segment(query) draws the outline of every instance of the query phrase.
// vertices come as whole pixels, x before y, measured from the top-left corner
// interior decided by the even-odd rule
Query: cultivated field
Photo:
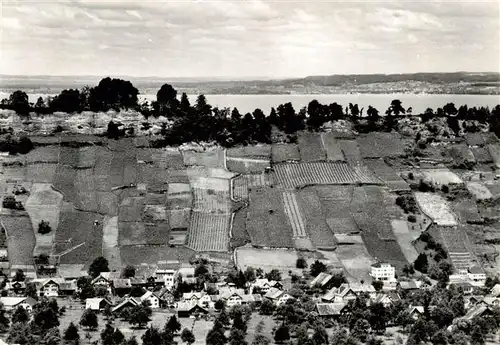
[[[276,193],[274,189],[267,187],[258,187],[250,189],[247,225],[247,230],[252,240],[252,244],[260,247],[289,248],[293,247],[292,232],[284,212],[282,196],[280,193]]]
[[[456,218],[445,199],[444,199],[438,194],[429,193],[415,192],[414,194],[417,201],[419,205],[423,212],[431,218],[437,225],[448,226],[453,226],[457,225]]]
[[[187,236],[187,246],[197,251],[211,251],[226,252],[228,249],[229,231],[231,216],[230,214],[214,214],[203,212],[198,212],[194,211],[192,215],[191,221]]]
[[[375,173],[375,175],[384,181],[391,191],[409,191],[410,187],[406,181],[402,179],[394,169],[388,165],[381,159],[365,159],[364,164]]]
[[[412,263],[418,258],[418,253],[412,243],[414,241],[420,236],[421,231],[410,230],[406,221],[404,220],[392,220],[391,223],[393,231],[397,239],[397,241],[405,257],[408,262]]]
[[[347,162],[353,166],[362,163],[362,158],[360,150],[356,141],[354,140],[340,140],[339,139],[338,144],[340,147]]]
[[[352,216],[350,207],[352,198],[353,190],[353,186],[316,186],[313,187],[316,192],[320,202],[322,211],[331,232],[338,234],[358,233],[359,230]],[[308,200],[312,201],[314,200],[310,199]]]
[[[298,145],[294,144],[283,144],[280,143],[272,145],[271,156],[271,161],[274,163],[279,163],[293,161],[300,161],[300,157],[301,158]]]
[[[260,144],[258,145],[254,145],[235,147],[227,149],[226,153],[227,157],[253,158],[271,158],[271,145]]]
[[[326,161],[326,153],[324,149],[323,144],[320,133],[310,133],[306,132],[301,134],[298,138],[298,142],[300,157],[302,162],[309,162]]]
[[[42,163],[37,163],[35,164],[31,164],[26,167],[26,180],[35,183],[35,182],[42,183],[53,183],[56,175],[57,164]]]
[[[299,237],[307,237],[305,229],[305,224],[303,215],[301,210],[297,202],[296,194],[293,192],[283,192],[284,210],[287,217],[291,226],[294,238]]]
[[[155,263],[161,260],[179,260],[187,263],[194,255],[195,251],[186,247],[172,247],[165,245],[161,246],[122,246],[120,249],[121,258],[123,266],[128,265],[140,265],[143,263]]]
[[[235,201],[244,200],[248,200],[248,192],[249,188],[256,187],[268,186],[272,185],[271,174],[263,173],[261,174],[251,174],[241,175],[236,177],[232,179],[232,197]]]
[[[184,163],[183,156],[177,148],[151,148],[150,150],[151,154],[151,158],[154,163],[159,167],[163,169],[176,170],[180,170],[185,168]]]
[[[33,255],[38,255],[42,253],[51,253],[55,232],[58,227],[63,196],[51,188],[50,184],[42,184],[34,183],[31,189],[30,195],[25,204],[25,208],[28,213],[31,220],[36,240],[36,244]],[[48,234],[41,235],[38,230],[39,223],[43,220],[48,222],[53,230]]]
[[[323,143],[324,148],[326,152],[327,160],[330,161],[344,161],[345,159],[337,138],[335,137],[335,133],[329,132],[327,133],[321,133],[321,136]]]
[[[175,209],[171,209],[167,211],[168,216],[169,224],[172,230],[177,229],[188,229],[190,224],[191,210],[191,208],[177,208]]]
[[[372,132],[370,133],[361,135],[356,138],[361,151],[362,156],[366,158],[375,158],[393,156],[400,156],[404,155],[408,140],[403,138],[399,133]]]
[[[489,163],[493,162],[492,158],[489,151],[487,147],[472,147],[471,150],[473,154],[475,160],[479,163]]]
[[[203,212],[215,213],[222,214],[226,214],[230,213],[231,207],[230,194],[230,190],[218,190],[203,188],[198,188],[194,187],[193,190],[194,199],[193,210]]]
[[[329,227],[326,221],[326,214],[317,192],[313,186],[299,190],[297,199],[304,213],[304,217],[306,221],[306,230],[314,246],[318,248],[332,249],[336,244],[333,232]]]
[[[475,259],[473,255],[469,250],[470,245],[467,238],[465,230],[460,227],[450,228],[452,227],[439,227],[439,231],[447,250],[452,263],[456,269],[465,269],[471,267],[475,264]]]
[[[250,174],[259,173],[263,172],[267,168],[271,166],[269,158],[264,158],[230,157],[226,157],[226,161],[227,169],[230,171],[243,174]]]
[[[466,186],[470,193],[473,194],[475,199],[478,200],[487,200],[492,198],[493,196],[489,189],[483,184],[479,182],[468,182],[467,181]]]
[[[241,246],[251,242],[251,239],[246,228],[247,216],[247,208],[242,208],[235,212],[232,221],[232,226],[230,230],[231,240],[230,238],[231,247],[233,248]]]
[[[59,161],[59,154],[60,148],[56,145],[49,146],[45,146],[37,147],[25,155],[27,164],[44,163],[48,163],[57,164]]]
[[[311,185],[332,184],[344,184],[369,183],[373,183],[372,180],[355,172],[348,164],[344,163],[322,162],[317,162],[313,163],[303,163],[297,164],[295,163],[281,164],[274,166],[275,180],[278,186],[290,189]]]

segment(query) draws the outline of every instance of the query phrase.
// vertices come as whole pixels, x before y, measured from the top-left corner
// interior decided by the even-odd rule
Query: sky
[[[447,1],[376,1],[305,1],[224,0],[168,1],[35,0],[1,0],[0,20],[1,38],[0,73],[15,75],[63,75],[189,77],[264,77],[281,78],[313,75],[472,71],[477,72],[500,71],[500,1],[463,0]]]

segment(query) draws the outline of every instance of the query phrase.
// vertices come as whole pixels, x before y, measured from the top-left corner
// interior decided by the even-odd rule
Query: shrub
[[[50,225],[49,222],[42,220],[39,224],[38,229],[38,233],[43,234],[47,234],[51,232],[52,230]]]
[[[416,216],[414,215],[409,215],[408,217],[408,221],[412,223],[416,223],[417,219],[416,221]]]
[[[9,195],[3,198],[2,204],[3,208],[11,209],[16,210],[24,210],[24,208],[21,202],[16,201],[15,197],[11,195]]]
[[[307,268],[307,262],[304,257],[299,257],[296,261],[296,268],[302,269]]]

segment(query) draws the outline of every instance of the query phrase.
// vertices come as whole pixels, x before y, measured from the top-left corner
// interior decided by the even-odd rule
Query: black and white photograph
[[[500,345],[500,0],[0,0],[0,345]]]

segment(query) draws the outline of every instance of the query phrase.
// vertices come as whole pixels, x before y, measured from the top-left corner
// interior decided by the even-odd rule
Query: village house
[[[395,292],[391,292],[383,293],[381,292],[370,296],[369,303],[372,304],[380,303],[386,308],[387,308],[395,304],[396,302],[401,301],[401,297]]]
[[[331,303],[334,302],[345,302],[350,300],[354,300],[361,293],[367,293],[370,297],[376,294],[375,288],[371,285],[365,284],[352,284],[344,283],[339,287],[330,289],[326,294],[322,296],[322,301]]]
[[[398,291],[399,289],[405,291],[415,291],[421,288],[422,284],[422,282],[417,280],[412,280],[408,281],[400,281],[397,283],[397,287]]]
[[[160,305],[161,307],[172,308],[175,306],[175,298],[173,294],[169,288],[165,286],[164,285],[157,293],[157,295],[160,299]]]
[[[494,297],[500,297],[500,284],[495,284],[497,285],[494,285],[490,292],[490,295]]]
[[[317,303],[316,306],[316,311],[320,317],[328,319],[337,319],[345,312],[345,308],[348,304],[343,302],[339,302],[337,303]]]
[[[36,300],[31,297],[0,297],[0,303],[2,303],[6,311],[12,311],[20,307],[24,308],[26,311],[31,312],[33,307],[37,302]]]
[[[111,272],[101,272],[98,276],[91,281],[91,285],[95,288],[99,288],[105,290],[107,290],[109,294],[112,294],[112,280],[114,277],[111,277]]]
[[[195,317],[208,314],[208,309],[198,304],[193,305],[189,303],[185,303],[179,302],[176,309],[178,317],[181,318],[189,317],[193,316]]]
[[[315,287],[326,288],[328,284],[331,280],[333,277],[332,275],[324,272],[320,272],[309,284],[310,289],[311,288]]]
[[[85,309],[90,309],[94,311],[100,311],[105,310],[106,306],[110,306],[111,308],[112,304],[111,301],[105,298],[90,298],[86,299],[86,304]]]
[[[484,271],[481,267],[476,265],[468,269],[468,277],[472,284],[476,286],[484,286],[484,285],[486,281],[486,275]]]
[[[174,281],[176,281],[178,276],[181,276],[182,282],[188,284],[194,284],[196,283],[195,272],[195,268],[193,267],[189,264],[185,264],[183,263],[179,269],[177,271],[174,278]]]
[[[258,278],[250,285],[250,289],[251,293],[259,293],[264,294],[268,292],[271,288],[283,289],[283,286],[281,282],[272,280],[268,280],[267,278]]]
[[[17,294],[24,294],[24,293],[26,289],[26,283],[23,281],[8,281],[7,283],[6,281],[5,289],[9,291],[11,291]]]
[[[59,296],[73,296],[77,290],[78,289],[76,280],[72,280],[68,281],[62,280],[59,285]]]
[[[154,293],[150,291],[147,291],[145,294],[140,297],[141,302],[143,302],[147,301],[152,309],[156,309],[160,308],[160,298]]]
[[[424,307],[422,306],[409,306],[408,309],[409,314],[412,319],[416,320],[423,316],[425,311]]]
[[[276,288],[272,288],[268,290],[268,291],[263,297],[271,301],[276,305],[279,306],[285,304],[290,300],[296,299],[294,297],[283,291]]]
[[[131,282],[129,278],[118,278],[112,280],[112,287],[113,293],[114,295],[123,296],[130,293],[132,286]]]
[[[36,286],[37,296],[42,297],[42,296],[49,297],[58,297],[59,295],[59,290],[60,286],[64,281],[63,279],[59,278],[49,278],[45,279],[36,279],[32,281],[35,285]]]
[[[113,308],[112,311],[113,314],[118,313],[119,313],[126,308],[129,308],[141,305],[141,300],[137,298],[133,297],[127,297],[127,298]]]
[[[210,296],[204,292],[190,292],[188,293],[183,293],[182,299],[181,302],[186,303],[191,303],[189,304],[194,305],[198,304],[206,308],[210,307],[212,303],[212,300]]]
[[[379,262],[371,266],[371,277],[376,280],[387,281],[394,281],[396,280],[395,275],[395,267],[391,265],[388,263]]]
[[[169,288],[173,287],[175,283],[175,277],[177,272],[181,265],[179,261],[175,260],[170,261],[159,261],[155,273],[155,277],[159,280],[163,281],[165,286]]]

